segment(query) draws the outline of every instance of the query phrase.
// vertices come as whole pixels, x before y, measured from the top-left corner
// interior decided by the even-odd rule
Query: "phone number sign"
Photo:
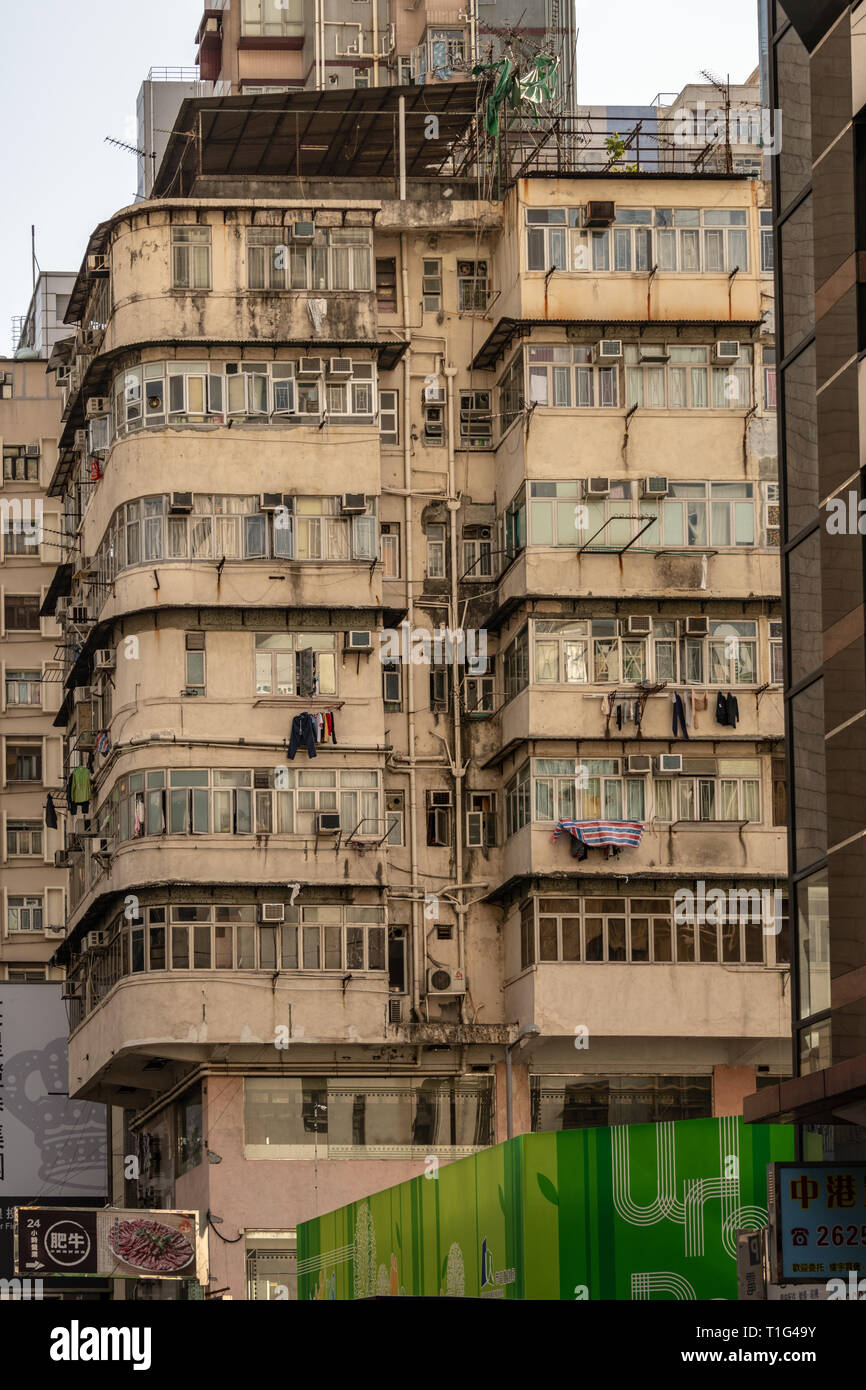
[[[866,1274],[866,1163],[807,1163],[779,1163],[770,1165],[770,1221],[777,1262],[777,1282],[814,1281],[823,1277],[828,1279],[843,1276],[849,1271]]]

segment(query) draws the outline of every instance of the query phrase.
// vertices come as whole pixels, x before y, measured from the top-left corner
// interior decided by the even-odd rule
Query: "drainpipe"
[[[372,34],[373,56],[373,86],[378,88],[379,82],[378,30],[378,0],[372,0]]]
[[[410,663],[404,671],[407,715],[409,795],[409,832],[412,947],[412,1004],[417,1017],[420,1013],[420,994],[423,962],[422,951],[422,922],[420,908],[418,878],[417,780],[415,755],[416,739],[414,669]],[[410,633],[414,627],[414,560],[412,500],[411,381],[411,343],[408,262],[408,239],[405,231],[400,237],[400,246],[403,326],[408,346],[403,358],[404,524],[406,547],[406,575],[407,617]],[[405,196],[405,179],[403,179],[403,196]]]
[[[399,155],[399,197],[401,201],[406,201],[406,153],[405,96],[400,95],[398,99],[398,133]],[[404,313],[404,327],[408,333],[410,321],[407,299],[407,303]]]
[[[518,1046],[528,1037],[541,1035],[541,1028],[537,1025],[533,1024],[523,1027],[512,1042],[506,1045],[505,1053],[506,1073],[506,1107],[507,1139],[511,1139],[513,1135],[513,1106],[512,1083],[512,1062],[511,1057],[512,1049]]]
[[[477,41],[477,0],[469,0],[470,36],[470,55],[472,67],[476,65]]]
[[[451,576],[449,606],[449,629],[453,632],[457,630],[459,605],[458,584],[459,574],[458,563],[457,516],[459,505],[456,495],[454,434],[454,381],[458,370],[453,367],[445,367],[446,388],[447,440],[447,504],[449,509],[450,555]],[[460,666],[455,664],[452,669],[452,692],[454,755],[453,773],[455,786],[455,875],[458,886],[463,884],[463,787],[462,732],[460,716]],[[456,902],[458,921],[458,966],[465,974],[465,913],[463,905],[463,889],[458,887],[459,897]]]

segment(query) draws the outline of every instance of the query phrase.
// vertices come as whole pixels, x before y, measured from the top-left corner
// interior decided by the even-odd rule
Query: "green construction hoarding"
[[[428,1160],[428,1173],[298,1226],[299,1298],[349,1300],[383,1295],[481,1297],[558,1300],[700,1300],[737,1298],[735,1231],[767,1225],[766,1164],[794,1158],[793,1128],[781,1126],[745,1126],[740,1118],[730,1117],[524,1135],[438,1169]]]

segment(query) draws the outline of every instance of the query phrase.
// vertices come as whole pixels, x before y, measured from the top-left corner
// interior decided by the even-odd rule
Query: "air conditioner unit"
[[[285,904],[280,902],[264,902],[260,904],[260,910],[259,919],[262,924],[269,923],[282,923],[285,919]]]
[[[736,361],[739,357],[741,349],[740,342],[733,340],[720,340],[715,343],[713,355],[714,360],[718,363],[730,363]]]
[[[684,622],[684,632],[686,636],[704,636],[708,635],[709,629],[709,619],[706,617],[687,617]]]
[[[92,254],[87,256],[87,273],[93,275],[107,274],[109,270],[109,257],[105,254]]]
[[[75,451],[85,452],[88,447],[88,436],[86,430],[77,430],[74,434],[74,440],[73,447]]]
[[[655,770],[658,775],[675,775],[682,773],[682,756],[677,754],[660,754],[655,759]]]
[[[65,849],[55,851],[54,856],[54,867],[58,869],[65,869],[69,867],[68,853]]]
[[[343,494],[341,501],[341,510],[343,514],[351,515],[362,514],[366,511],[366,494]]]
[[[345,649],[351,651],[371,651],[373,647],[373,636],[371,631],[363,630],[351,630],[346,633],[345,644]]]
[[[92,686],[79,686],[74,689],[73,694],[73,705],[76,706],[83,704],[90,703],[94,697],[94,691]]]
[[[664,344],[658,344],[640,343],[639,350],[640,361],[647,364],[658,363],[666,363],[670,361],[670,350],[668,346]]]
[[[110,408],[110,403],[108,397],[91,397],[87,399],[85,409],[85,416],[89,420],[108,413]]]
[[[653,761],[652,756],[645,754],[636,754],[627,756],[627,772],[631,774],[647,774],[652,771]]]
[[[596,361],[614,361],[623,359],[623,345],[621,340],[610,339],[606,339],[601,341],[595,346],[594,355]]]
[[[616,211],[616,204],[612,201],[604,201],[592,200],[587,203],[584,218],[584,226],[589,227],[608,227],[615,221]]]
[[[648,615],[631,615],[626,618],[626,632],[630,635],[650,635],[652,631],[652,617]]]
[[[24,449],[25,457],[39,457],[40,453],[40,446],[37,444],[27,444]]]
[[[316,815],[316,827],[318,833],[338,833],[341,828],[340,814],[337,812],[318,812]]]
[[[263,493],[259,495],[259,510],[265,512],[270,512],[275,511],[283,506],[283,495],[279,493]]]
[[[597,476],[588,478],[586,485],[586,496],[589,498],[601,498],[609,495],[610,491],[610,477]]]
[[[645,477],[641,482],[641,496],[645,498],[659,498],[667,496],[669,489],[668,478],[660,476]]]
[[[427,977],[427,993],[443,995],[463,995],[466,991],[466,980],[463,971],[456,967],[433,966],[428,968]]]
[[[66,934],[65,927],[58,925],[53,926],[46,926],[44,929],[44,934],[49,937],[58,937],[63,938]]]
[[[87,751],[95,748],[97,735],[95,730],[84,730],[76,735],[75,742],[75,749],[83,751]]]
[[[176,514],[192,512],[193,506],[193,494],[190,492],[171,492],[170,499],[169,511]]]
[[[308,243],[313,242],[315,235],[315,226],[314,222],[306,221],[300,221],[293,224],[292,229],[292,240],[296,242],[303,242]]]
[[[444,405],[446,402],[446,393],[445,389],[438,386],[424,386],[422,400],[425,405]]]
[[[107,945],[108,931],[92,931],[87,933],[83,939],[83,950],[88,951],[102,949]]]
[[[327,374],[329,378],[347,378],[352,376],[353,368],[353,364],[351,359],[343,358],[329,358]]]
[[[103,333],[99,330],[90,330],[83,330],[80,334],[80,339],[83,349],[88,352],[93,353],[99,346]]]
[[[323,373],[324,366],[323,359],[316,357],[302,357],[298,364],[297,375],[299,379],[311,379],[320,377]]]
[[[58,621],[66,618],[69,606],[69,600],[66,598],[60,598],[56,600],[55,609],[55,617]]]
[[[115,669],[116,663],[116,652],[112,649],[97,649],[94,656],[94,665],[96,671],[106,671]]]

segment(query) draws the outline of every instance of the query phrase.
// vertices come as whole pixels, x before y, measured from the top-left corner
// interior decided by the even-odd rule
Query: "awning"
[[[471,364],[473,368],[491,371],[516,339],[529,336],[534,328],[598,327],[601,336],[616,336],[618,328],[641,334],[644,329],[678,332],[683,329],[706,325],[715,338],[726,336],[751,341],[763,321],[722,320],[717,322],[704,316],[686,319],[602,319],[597,317],[533,318],[501,318],[477,352]]]

